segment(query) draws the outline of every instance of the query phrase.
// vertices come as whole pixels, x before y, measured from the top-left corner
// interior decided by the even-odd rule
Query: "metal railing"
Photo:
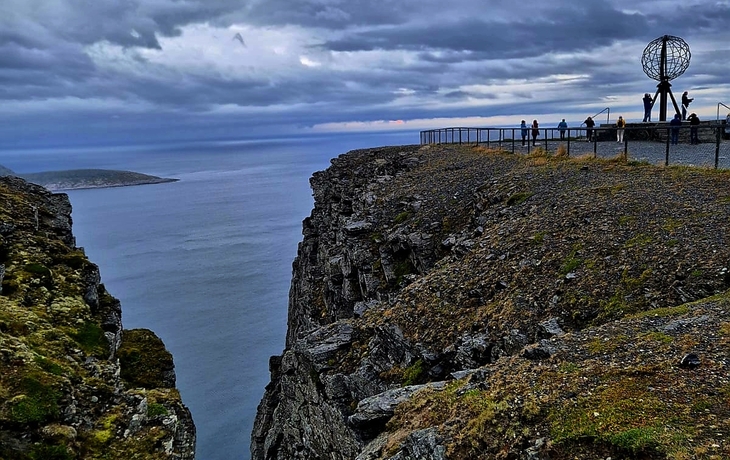
[[[681,126],[674,128],[667,124],[642,126],[629,126],[625,128],[622,142],[617,142],[617,129],[613,127],[596,127],[592,129],[594,135],[591,140],[585,139],[586,127],[568,128],[563,132],[558,128],[538,128],[537,136],[532,137],[532,127],[524,131],[520,128],[480,128],[458,127],[421,131],[420,136],[420,145],[437,144],[468,144],[501,150],[505,152],[531,154],[538,148],[547,154],[561,153],[570,156],[590,155],[606,158],[622,155],[629,161],[644,161],[654,164],[675,164],[698,165],[726,169],[730,169],[730,141],[723,136],[724,124],[713,122],[706,122],[696,127],[691,127],[686,121]],[[672,134],[677,134],[675,144]]]
[[[727,105],[721,102],[718,102],[717,107],[717,119],[719,122],[720,118],[720,106],[722,106],[730,110],[730,106]]]
[[[595,119],[598,115],[599,115],[605,112],[607,113],[607,117],[606,124],[610,124],[610,107],[606,107],[606,108],[589,118]],[[584,122],[579,126],[585,126],[585,122]]]

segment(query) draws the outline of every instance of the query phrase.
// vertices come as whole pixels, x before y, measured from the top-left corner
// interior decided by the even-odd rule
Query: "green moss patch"
[[[169,375],[174,375],[174,365],[172,356],[165,348],[163,343],[153,332],[146,329],[124,330],[122,344],[117,353],[120,362],[122,378],[132,386],[150,389],[172,387],[175,383],[169,381]]]

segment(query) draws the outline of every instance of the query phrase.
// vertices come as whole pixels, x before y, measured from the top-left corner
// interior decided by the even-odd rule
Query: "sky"
[[[657,84],[642,71],[641,54],[649,42],[664,35],[682,36],[692,51],[688,70],[671,83],[677,99],[686,90],[694,100],[690,109],[704,119],[715,119],[719,101],[730,106],[730,1],[612,0],[608,1],[417,0],[0,0],[0,148],[85,144],[110,144],[294,136],[314,133],[418,130],[453,126],[516,126],[521,119],[539,119],[545,128],[565,117],[572,126],[608,107],[612,116],[641,121],[643,93],[655,93]]]

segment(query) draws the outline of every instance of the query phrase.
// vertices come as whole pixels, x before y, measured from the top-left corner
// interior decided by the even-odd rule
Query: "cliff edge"
[[[569,158],[544,155],[539,149],[531,156],[509,155],[476,146],[387,147],[349,152],[333,160],[330,168],[311,177],[315,206],[303,225],[303,236],[293,268],[284,354],[270,359],[271,380],[260,403],[252,436],[251,451],[253,460],[316,459],[481,459],[730,458],[730,294],[730,172],[682,167],[663,168],[616,159]]]
[[[107,459],[194,459],[195,429],[190,412],[183,404],[176,389],[172,357],[158,337],[148,330],[122,330],[120,303],[103,287],[98,269],[75,244],[71,226],[71,206],[66,194],[53,194],[44,188],[7,175],[0,181],[0,459],[28,460]]]

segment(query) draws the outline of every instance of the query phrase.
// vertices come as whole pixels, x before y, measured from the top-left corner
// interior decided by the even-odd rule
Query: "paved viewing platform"
[[[489,148],[498,148],[515,153],[530,154],[536,147],[554,155],[561,148],[570,156],[593,155],[597,157],[609,158],[624,154],[629,161],[644,161],[654,164],[677,165],[689,165],[730,169],[730,141],[724,131],[724,122],[712,121],[701,122],[697,129],[699,142],[695,144],[690,143],[690,124],[685,120],[679,130],[679,141],[677,145],[672,145],[669,138],[669,122],[628,123],[625,129],[624,142],[618,143],[615,124],[598,124],[593,130],[593,139],[588,141],[586,127],[569,127],[565,132],[563,141],[557,128],[540,128],[538,138],[533,146],[530,129],[523,147],[520,128],[480,128],[458,127],[421,131],[421,144],[467,144],[482,145]]]

